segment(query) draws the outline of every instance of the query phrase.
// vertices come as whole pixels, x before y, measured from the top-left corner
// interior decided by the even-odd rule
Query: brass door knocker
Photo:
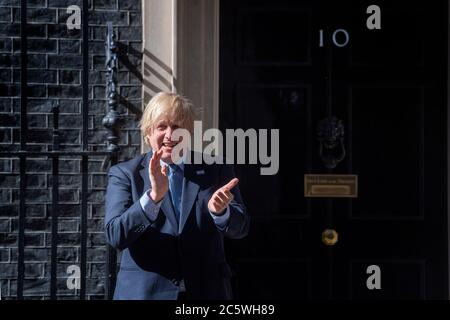
[[[318,130],[317,135],[319,143],[319,156],[326,168],[330,169],[334,169],[344,158],[346,154],[344,144],[344,126],[341,120],[333,116],[326,118],[321,120],[318,125]]]

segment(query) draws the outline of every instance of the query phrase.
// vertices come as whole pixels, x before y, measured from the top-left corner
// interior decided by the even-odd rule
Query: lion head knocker
[[[335,168],[339,162],[343,160],[345,156],[344,137],[344,126],[341,120],[340,120],[335,117],[330,117],[323,119],[319,122],[318,127],[319,155],[326,168],[331,169]]]

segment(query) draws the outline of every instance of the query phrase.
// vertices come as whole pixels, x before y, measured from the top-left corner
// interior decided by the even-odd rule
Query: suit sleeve
[[[244,237],[248,234],[250,221],[247,211],[242,199],[239,188],[239,184],[231,190],[234,196],[233,200],[229,205],[229,217],[226,226],[222,230],[225,236],[231,239],[239,239]],[[222,186],[229,182],[232,179],[236,177],[232,165],[221,165],[220,181],[220,185]]]
[[[159,211],[160,205],[152,202],[146,204],[145,212],[140,201],[132,202],[131,185],[131,181],[123,171],[117,166],[112,166],[109,171],[108,176],[108,181],[105,204],[105,230],[107,242],[114,248],[122,250],[127,247],[139,237],[149,227],[153,225],[151,218],[156,216]]]
[[[228,222],[230,215],[230,210],[229,205],[226,209],[224,214],[219,216],[216,215],[211,212],[211,211],[209,212],[214,221],[214,222],[216,225],[220,230],[224,230]]]

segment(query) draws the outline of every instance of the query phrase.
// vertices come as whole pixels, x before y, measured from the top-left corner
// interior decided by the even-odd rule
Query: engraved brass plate
[[[355,198],[359,195],[357,194],[358,176],[356,175],[345,175],[323,174],[304,174],[304,197],[334,197]]]

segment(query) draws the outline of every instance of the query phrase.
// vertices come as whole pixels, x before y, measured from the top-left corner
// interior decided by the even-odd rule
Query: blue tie
[[[169,164],[169,188],[171,196],[172,202],[175,212],[177,220],[179,221],[181,209],[182,184],[183,182],[183,174],[181,168],[174,164]]]

